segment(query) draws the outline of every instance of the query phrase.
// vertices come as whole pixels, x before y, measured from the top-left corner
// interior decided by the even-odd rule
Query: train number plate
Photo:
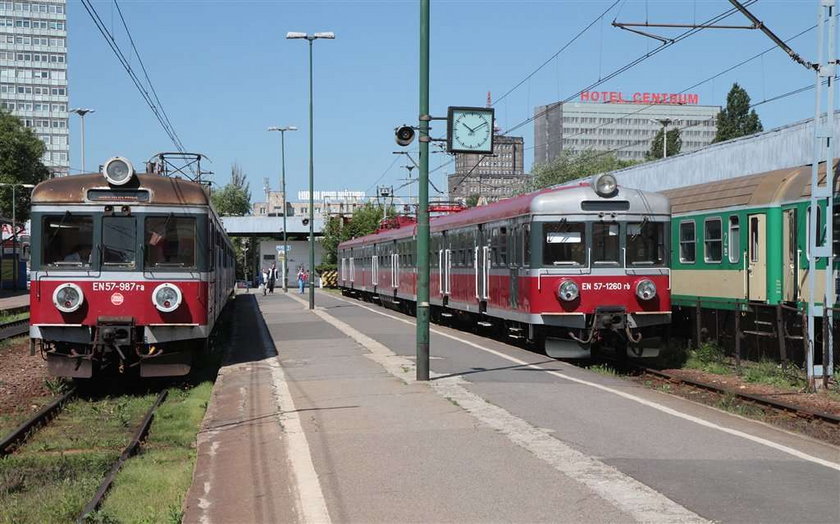
[[[144,284],[136,282],[93,282],[93,291],[103,291],[107,292],[116,291],[130,292],[135,291],[144,291]]]
[[[586,291],[590,290],[597,291],[626,291],[631,289],[631,284],[628,282],[583,282],[581,286],[582,290]]]

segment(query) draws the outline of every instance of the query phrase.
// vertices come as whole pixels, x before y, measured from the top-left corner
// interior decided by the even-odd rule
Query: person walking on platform
[[[260,287],[263,291],[263,295],[265,296],[267,292],[268,280],[268,270],[267,268],[263,268],[260,275],[261,280],[260,281]]]
[[[274,264],[268,271],[268,293],[273,294],[275,284],[277,275],[277,270]]]
[[[307,279],[307,273],[303,267],[301,266],[298,272],[297,279],[298,279],[299,293],[303,295]]]

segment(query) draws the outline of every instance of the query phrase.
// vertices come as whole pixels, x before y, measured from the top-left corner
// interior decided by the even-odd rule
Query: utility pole
[[[419,190],[417,210],[417,270],[416,345],[416,380],[421,381],[429,381],[429,341],[430,299],[429,280],[430,276],[429,257],[429,246],[430,234],[428,206],[429,171],[429,121],[431,117],[429,113],[429,59],[430,37],[430,0],[420,0],[420,43],[419,114],[419,154],[420,158],[419,175]]]

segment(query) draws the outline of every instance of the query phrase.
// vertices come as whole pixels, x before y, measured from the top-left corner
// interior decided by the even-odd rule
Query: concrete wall
[[[287,282],[289,286],[297,286],[296,277],[299,266],[305,266],[312,273],[311,268],[309,268],[309,252],[308,241],[304,240],[290,240],[288,243],[290,250],[287,264],[289,273]],[[261,242],[259,248],[259,269],[261,270],[275,264],[279,271],[282,265],[277,248],[279,246],[282,253],[283,242],[272,240]],[[317,266],[321,264],[323,252],[320,239],[316,237],[315,242],[315,265]],[[315,283],[318,284],[317,278]]]

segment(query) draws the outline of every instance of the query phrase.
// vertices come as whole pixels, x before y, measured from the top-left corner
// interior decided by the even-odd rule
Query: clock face
[[[452,108],[450,112],[450,150],[463,152],[492,153],[493,115],[493,110],[484,108]]]

